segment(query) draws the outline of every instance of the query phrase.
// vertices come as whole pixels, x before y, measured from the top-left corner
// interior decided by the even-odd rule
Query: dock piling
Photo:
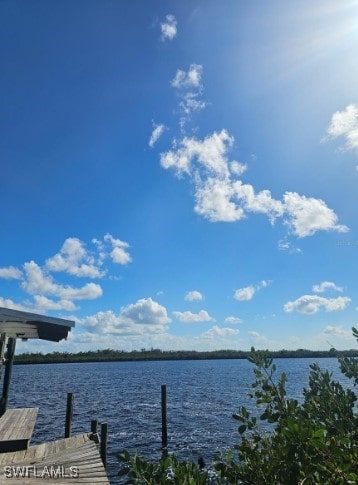
[[[96,434],[98,431],[98,420],[93,419],[92,421],[91,419],[91,433]]]
[[[167,424],[167,402],[166,385],[162,385],[161,388],[161,403],[162,425],[162,453],[167,455],[168,447]]]
[[[69,438],[71,435],[72,422],[73,418],[74,401],[74,397],[73,393],[69,392],[67,395],[66,417],[65,426],[65,438]]]
[[[3,382],[3,389],[2,396],[0,402],[0,416],[4,414],[7,408],[12,370],[15,351],[16,343],[16,338],[10,336],[7,341],[6,354],[5,370]],[[2,349],[5,344],[5,340],[2,343]]]
[[[105,469],[107,466],[107,451],[108,431],[108,425],[105,421],[105,423],[101,423],[101,431],[100,450],[101,458]]]

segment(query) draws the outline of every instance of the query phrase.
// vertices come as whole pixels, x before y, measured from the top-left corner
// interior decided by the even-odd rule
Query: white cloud
[[[231,222],[240,220],[246,217],[248,213],[252,212],[257,213],[262,213],[268,216],[269,220],[273,223],[277,217],[281,217],[284,212],[284,207],[281,201],[276,200],[272,198],[270,191],[264,190],[256,193],[252,185],[248,184],[244,184],[239,180],[235,181],[228,178],[219,177],[219,175],[225,176],[226,164],[225,158],[221,174],[217,174],[213,177],[206,178],[203,183],[197,176],[195,199],[196,197],[196,204],[194,210],[205,218],[212,222]]]
[[[272,343],[268,338],[256,331],[249,331],[248,333],[257,345],[263,345],[267,346],[272,344]]]
[[[199,291],[195,290],[187,292],[184,299],[187,301],[201,301],[203,300],[203,296]]]
[[[282,216],[284,212],[284,207],[281,201],[276,200],[271,196],[271,192],[268,190],[263,190],[257,193],[255,191],[252,185],[248,184],[244,184],[240,181],[238,181],[233,184],[236,199],[241,202],[243,208],[248,212],[254,212],[266,214],[272,223],[278,217]]]
[[[29,311],[29,307],[28,307],[25,305],[15,303],[13,300],[0,297],[0,307],[2,307],[15,310],[24,311]]]
[[[104,276],[105,272],[103,271],[96,265],[94,257],[89,254],[85,247],[85,244],[77,238],[72,237],[66,239],[59,253],[46,260],[46,268],[50,271],[58,272],[63,271],[79,277],[100,278]]]
[[[159,334],[165,332],[167,324],[171,321],[167,314],[167,309],[150,298],[143,298],[134,303],[123,307],[118,315],[111,311],[99,312],[80,321],[80,324],[91,333],[100,333],[117,334],[123,336]]]
[[[208,178],[205,183],[197,184],[195,197],[196,203],[194,208],[195,212],[211,222],[231,222],[238,221],[245,218],[245,213],[242,207],[238,206],[233,199],[235,195],[235,191],[232,184],[226,180],[221,180],[217,178]]]
[[[123,308],[122,307],[121,314],[122,316],[137,324],[161,325],[169,323],[171,321],[167,314],[165,307],[156,302],[150,298],[144,298],[139,300],[134,304],[130,304]]]
[[[67,238],[63,244],[59,252],[52,257],[46,260],[45,267],[48,271],[57,272],[64,272],[78,277],[97,278],[101,278],[106,274],[106,270],[102,270],[103,261],[109,257],[113,263],[118,264],[125,265],[132,261],[131,257],[127,250],[129,244],[113,237],[112,235],[106,234],[102,241],[95,239],[91,241],[96,245],[96,252],[87,250],[84,242],[74,237]]]
[[[38,265],[33,261],[24,264],[24,268],[26,276],[21,285],[23,290],[32,295],[45,295],[47,294],[56,296],[64,300],[80,300],[95,299],[102,295],[102,289],[98,284],[92,283],[88,283],[82,287],[78,288],[74,288],[70,286],[63,286],[55,283],[51,275],[46,275]]]
[[[293,245],[293,243],[285,238],[286,239],[279,240],[278,245],[279,250],[283,251],[287,251],[291,254],[301,253],[302,251],[301,249]]]
[[[201,110],[205,108],[207,104],[205,101],[196,98],[198,98],[200,94],[199,92],[190,92],[183,95],[182,100],[179,104],[179,106],[185,115],[189,116],[192,112],[196,112]],[[186,120],[184,118],[184,125]]]
[[[243,174],[247,169],[247,165],[236,161],[231,161],[229,165],[229,166],[231,173],[237,176],[239,176]]]
[[[324,330],[324,333],[333,335],[334,336],[340,338],[351,339],[352,337],[352,332],[349,330],[345,330],[341,327],[343,326],[332,326],[328,325],[330,326],[326,326]]]
[[[228,324],[238,324],[243,323],[243,322],[240,318],[232,316],[225,318],[224,322]]]
[[[162,325],[139,325],[123,317],[121,314],[117,315],[111,311],[101,311],[94,315],[89,316],[80,321],[80,325],[86,329],[90,334],[130,336],[145,335],[148,333],[160,333],[165,331]]]
[[[248,286],[240,289],[235,290],[234,297],[236,300],[241,301],[247,301],[252,299],[255,293],[256,289],[252,286]]]
[[[48,298],[44,296],[38,295],[34,295],[34,307],[36,311],[40,311],[57,310],[74,311],[78,309],[73,302],[69,300],[63,300],[55,301]]]
[[[0,278],[6,279],[10,279],[21,280],[23,276],[22,271],[17,268],[13,266],[8,266],[10,267],[6,267],[0,268]]]
[[[178,69],[174,78],[171,82],[171,86],[178,89],[199,88],[203,87],[201,81],[203,68],[202,65],[195,64],[191,64],[188,71],[186,72],[180,69]]]
[[[259,290],[259,289],[268,287],[272,282],[272,280],[261,280],[261,282],[257,285],[256,289]]]
[[[103,241],[110,243],[112,246],[112,250],[109,255],[113,263],[122,265],[126,265],[131,262],[132,262],[132,258],[127,250],[130,247],[128,243],[115,238],[111,234],[106,234]]]
[[[271,284],[273,280],[261,280],[261,282],[255,286],[251,285],[240,289],[235,290],[234,297],[236,300],[241,301],[247,301],[252,299],[255,293],[263,288],[265,288]]]
[[[330,289],[334,291],[342,292],[343,290],[343,288],[336,285],[335,283],[327,281],[325,281],[317,285],[313,285],[312,290],[315,293],[322,293],[326,291],[328,289]]]
[[[284,311],[288,313],[295,312],[308,315],[317,313],[319,310],[323,309],[328,312],[344,310],[348,304],[352,300],[348,297],[327,298],[316,295],[303,295],[303,296],[294,301],[290,301],[284,305]]]
[[[194,186],[195,204],[194,209],[196,213],[212,222],[231,222],[238,221],[246,217],[251,213],[261,213],[266,215],[272,224],[280,217],[293,234],[301,238],[313,235],[317,231],[333,231],[344,232],[349,231],[347,227],[338,223],[338,217],[326,204],[323,200],[304,196],[293,192],[286,192],[281,200],[275,199],[269,190],[265,189],[257,192],[251,184],[245,184],[236,177],[244,171],[244,167],[237,162],[228,160],[228,152],[233,147],[234,139],[224,128],[221,132],[215,132],[201,140],[191,137],[185,137],[179,142],[175,141],[171,150],[161,154],[160,159],[162,168],[173,170],[178,177],[188,175]],[[281,249],[288,249],[287,243],[281,243]],[[176,82],[180,84],[181,78],[186,79],[182,74]]]
[[[286,222],[293,233],[300,238],[312,235],[319,230],[343,232],[347,232],[349,230],[346,226],[337,224],[338,218],[332,209],[329,208],[323,200],[302,196],[293,192],[286,192],[283,197],[285,210],[288,215]]]
[[[201,335],[205,338],[213,339],[218,337],[220,338],[231,337],[239,334],[239,330],[235,329],[228,328],[222,327],[216,325]]]
[[[178,175],[182,175],[183,173],[190,174],[193,168],[192,165],[196,160],[199,165],[210,173],[220,177],[226,177],[229,175],[228,162],[225,156],[229,146],[232,146],[234,140],[229,135],[225,129],[218,133],[216,132],[201,141],[194,138],[185,137],[180,143],[179,148],[161,154],[161,166],[166,169],[173,168]]]
[[[327,130],[328,136],[330,138],[336,138],[341,136],[345,139],[345,143],[343,147],[346,150],[354,150],[358,148],[358,105],[350,104],[342,111],[338,111],[333,114],[330,124]]]
[[[149,141],[149,146],[152,148],[163,134],[166,128],[164,124],[155,124],[154,122],[153,126],[153,130]]]
[[[190,323],[205,322],[214,321],[214,318],[213,318],[209,315],[207,311],[203,310],[202,310],[198,313],[193,313],[189,311],[181,312],[177,311],[173,311],[174,316],[181,322],[186,323]]]
[[[161,28],[161,39],[163,42],[167,40],[172,40],[176,37],[177,33],[177,21],[174,15],[170,14],[169,14],[165,16],[165,21],[160,24]]]
[[[203,93],[202,77],[203,67],[198,64],[191,64],[187,72],[180,69],[178,69],[174,78],[171,82],[171,86],[176,89],[180,100],[179,103],[179,113],[183,114],[180,120],[180,125],[183,132],[185,125],[191,118],[191,114],[200,111],[206,107],[207,103],[201,99],[202,91]]]

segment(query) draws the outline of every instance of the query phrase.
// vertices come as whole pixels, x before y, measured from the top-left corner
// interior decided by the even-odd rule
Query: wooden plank
[[[19,409],[8,409],[5,413],[0,419],[0,441],[12,438],[31,439],[33,429],[35,424],[38,411],[38,408],[21,408]]]
[[[5,466],[15,467],[7,470],[12,470],[14,475],[18,471],[29,472],[27,476],[11,476],[11,481],[23,485],[33,485],[41,483],[45,480],[54,482],[58,485],[68,485],[72,483],[89,484],[93,485],[97,484],[110,485],[100,455],[97,444],[90,438],[90,434],[77,435],[66,439],[31,446],[26,450],[0,454],[0,462],[1,466],[4,471],[2,476],[0,476],[0,485],[9,485],[9,478],[5,476]],[[52,479],[48,477],[41,478],[42,471],[46,474],[50,470],[55,470],[57,476]],[[72,478],[69,475],[71,466],[78,470],[78,476]],[[61,476],[57,467],[61,467],[67,476]]]
[[[38,408],[20,408],[18,409],[7,409],[0,419],[0,452],[23,450],[27,448],[32,435],[35,424],[38,411]]]

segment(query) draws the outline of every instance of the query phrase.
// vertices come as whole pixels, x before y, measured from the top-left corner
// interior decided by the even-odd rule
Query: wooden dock
[[[98,438],[95,432],[83,434],[71,437],[71,427],[73,414],[73,393],[68,393],[66,414],[65,439],[29,446],[30,441],[37,417],[38,408],[30,408],[8,409],[10,385],[16,342],[19,338],[23,339],[34,338],[56,342],[68,337],[69,330],[76,325],[74,321],[51,317],[5,308],[0,308],[0,376],[3,363],[5,368],[2,380],[2,393],[0,397],[0,485],[4,485],[15,482],[22,485],[30,485],[54,482],[58,485],[75,483],[79,484],[86,483],[91,485],[100,484],[110,484],[105,470],[106,462],[107,438],[107,423],[101,423],[101,452],[98,448]]]
[[[38,408],[19,408],[15,409],[7,409],[4,414],[0,418],[0,453],[5,452],[24,450],[28,448],[29,444],[35,424],[38,411]]]
[[[82,484],[110,484],[96,443],[92,433],[87,433],[59,440],[31,446],[24,450],[0,454],[0,485],[12,483],[18,483],[22,485],[30,485],[48,483],[53,483],[57,485]]]

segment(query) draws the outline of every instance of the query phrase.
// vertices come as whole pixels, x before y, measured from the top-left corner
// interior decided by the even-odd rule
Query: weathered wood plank
[[[27,448],[35,425],[38,411],[38,408],[21,408],[17,409],[7,409],[0,419],[0,452],[23,450]]]
[[[26,450],[0,454],[0,464],[4,474],[0,478],[0,485],[8,485],[10,478],[5,476],[5,466],[15,467],[13,468],[8,468],[8,473],[12,473],[11,482],[17,483],[23,485],[33,485],[47,481],[54,482],[58,485],[68,485],[73,483],[82,484],[105,484],[110,485],[100,455],[97,444],[91,439],[89,434],[83,434],[64,439],[38,445],[31,446]],[[41,478],[42,473],[48,474],[50,469],[57,476],[53,478],[46,477]],[[78,475],[72,478],[70,475],[71,467],[75,467],[74,469]],[[14,476],[20,473],[24,476]]]

